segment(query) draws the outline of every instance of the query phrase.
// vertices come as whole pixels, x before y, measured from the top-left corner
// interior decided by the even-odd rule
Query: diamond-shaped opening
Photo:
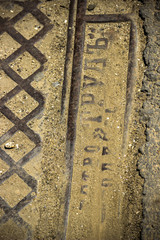
[[[43,28],[43,25],[38,22],[37,19],[31,14],[29,13],[25,16],[14,25],[15,29],[23,35],[26,39],[30,39],[31,38],[38,32]]]
[[[27,239],[27,235],[25,227],[15,223],[13,220],[14,219],[9,219],[7,222],[0,225],[0,239],[7,240],[22,240]]]
[[[36,156],[28,162],[24,165],[26,166],[23,166],[24,170],[30,175],[32,175],[37,181],[41,178],[40,177],[42,170],[41,161],[41,157],[39,153],[38,156]]]
[[[24,53],[17,58],[12,62],[10,63],[10,67],[18,74],[24,79],[25,79],[35,72],[40,66],[40,64],[32,55],[25,51]]]
[[[5,104],[17,117],[21,119],[28,115],[29,113],[39,105],[39,103],[31,97],[28,93],[23,90],[20,92],[12,98]]]
[[[35,206],[35,203],[34,205],[31,203],[27,205],[19,212],[20,218],[21,216],[24,220],[26,222],[30,224],[30,223],[32,219],[32,225],[33,229],[36,228],[36,227],[38,223],[39,215],[39,211],[38,207]]]
[[[0,225],[0,239],[3,240],[22,240],[27,239],[27,235],[26,230],[24,226],[20,226],[20,224],[16,224],[13,219],[9,219],[7,222]]]
[[[3,182],[0,186],[0,196],[12,207],[13,207],[26,196],[30,193],[32,189],[16,174],[13,174],[10,178]]]
[[[4,32],[1,36],[0,34],[0,47],[1,45],[0,52],[0,59],[4,59],[6,58],[18,49],[21,45],[12,38],[8,33]]]
[[[0,114],[0,136],[1,136],[7,132],[10,128],[14,126],[14,124],[10,121],[1,113]]]
[[[32,150],[35,146],[35,145],[23,132],[19,131],[17,131],[12,137],[1,146],[4,151],[13,159],[17,162],[18,161],[24,156]],[[14,143],[14,147],[10,149],[5,149],[6,143],[9,143],[12,142]]]
[[[1,2],[0,7],[0,16],[3,18],[8,18],[10,19],[17,15],[20,11],[22,11],[23,8],[16,4],[12,1],[8,1],[4,0],[5,1],[0,1]]]
[[[6,164],[1,158],[0,161],[0,176],[4,174],[9,168],[8,164]]]
[[[0,87],[1,85],[0,90],[0,98],[2,98],[6,94],[16,87],[17,85],[12,79],[7,76],[3,70],[0,70]]]

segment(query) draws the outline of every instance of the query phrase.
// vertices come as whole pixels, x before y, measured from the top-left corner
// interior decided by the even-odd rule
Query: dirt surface
[[[143,6],[141,9],[141,16],[144,21],[144,25],[145,33],[147,37],[147,44],[144,53],[144,60],[147,67],[143,81],[142,92],[146,93],[146,100],[143,105],[141,113],[141,123],[145,126],[146,144],[141,147],[140,151],[142,155],[138,163],[138,167],[140,170],[141,176],[144,178],[145,182],[143,190],[144,197],[143,198],[143,216],[144,214],[143,224],[142,239],[160,239],[159,216],[159,165],[160,145],[159,138],[160,140],[159,117],[159,96],[160,92],[159,88],[160,84],[159,60],[160,44],[160,39],[159,35],[160,31],[160,1],[151,1],[149,2],[145,1]]]
[[[142,202],[144,178],[142,165],[148,155],[144,155],[138,167],[141,171],[142,178],[137,168],[137,164],[143,151],[141,147],[146,142],[145,129],[144,114],[139,112],[148,96],[144,93],[148,83],[144,80],[142,85],[143,75],[146,68],[143,59],[143,52],[145,48],[146,40],[143,28],[143,20],[139,15],[139,11],[143,4],[138,1],[111,1],[107,0],[95,1],[87,1],[85,14],[90,16],[100,14],[112,14],[112,20],[106,20],[102,22],[87,20],[82,32],[78,32],[79,21],[76,22],[77,2],[67,0],[51,1],[42,0],[37,6],[35,1],[0,1],[0,17],[1,22],[0,49],[1,66],[0,73],[0,96],[1,100],[0,131],[0,218],[0,239],[7,240],[31,239],[40,240],[62,239],[73,240],[97,240],[140,239],[143,208]],[[86,2],[81,0],[79,14],[82,14]],[[79,79],[80,75],[80,80],[74,92],[73,79]],[[77,98],[72,109],[72,95]],[[146,237],[144,229],[143,239],[155,239]],[[152,74],[152,68],[144,74]],[[159,13],[156,9],[155,18],[159,17]],[[74,137],[70,132],[74,126]],[[9,22],[3,28],[4,20]],[[76,48],[78,40],[82,45]],[[148,54],[146,49],[145,54],[146,63]],[[123,14],[117,18],[113,14]],[[146,19],[145,9],[142,15]],[[75,58],[80,62],[77,66]],[[79,53],[82,58],[77,57]]]

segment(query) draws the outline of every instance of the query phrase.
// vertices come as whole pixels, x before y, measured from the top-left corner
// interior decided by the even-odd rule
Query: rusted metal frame
[[[7,179],[13,175],[15,172],[22,180],[23,178],[23,180],[32,190],[33,191],[35,192],[37,188],[37,183],[34,177],[30,176],[21,166],[14,162],[8,171],[3,174],[0,178],[0,184],[1,184]],[[6,154],[2,151],[4,150],[0,150],[1,155],[5,155]],[[5,156],[8,158],[7,159],[11,160],[8,157],[9,156]]]
[[[137,40],[136,39],[137,35],[136,30],[136,26],[132,18],[132,14],[125,14],[91,15],[85,15],[86,1],[83,1],[78,1],[77,10],[76,30],[75,35],[75,40],[73,60],[73,65],[72,74],[69,106],[68,115],[68,121],[66,153],[66,163],[69,176],[68,177],[68,184],[66,192],[65,215],[65,226],[64,239],[66,239],[66,234],[68,222],[69,207],[70,203],[73,168],[73,163],[74,149],[76,137],[76,123],[78,111],[80,90],[81,80],[81,72],[83,56],[84,41],[85,35],[85,23],[97,23],[120,22],[131,22],[130,38],[129,51],[128,62],[129,60],[128,67],[127,81],[126,100],[126,106],[124,120],[124,124],[123,145],[127,143],[126,139],[128,132],[129,120],[131,112],[131,108],[135,81],[135,77],[134,73],[136,64],[136,44]],[[65,88],[67,87],[66,81],[64,84]],[[63,92],[62,94],[65,99],[65,95]],[[62,101],[64,102],[64,98]]]
[[[22,226],[24,226],[26,228],[27,232],[27,239],[25,240],[31,240],[32,238],[32,232],[30,226],[19,216],[18,212],[30,202],[33,200],[33,197],[31,193],[27,195],[25,199],[21,200],[16,206],[12,208],[0,197],[0,206],[2,207],[5,214],[4,215],[0,220],[0,224],[4,224],[5,223],[10,219],[12,218],[13,220],[14,221]]]
[[[128,65],[127,83],[126,94],[126,104],[124,120],[124,124],[123,143],[123,147],[122,145],[123,151],[124,156],[126,153],[128,141],[129,127],[131,114],[133,101],[134,95],[134,91],[137,75],[137,66],[138,68],[137,61],[137,41],[138,43],[137,34],[137,28],[135,23],[134,20],[133,21],[131,17],[130,39],[129,46]]]
[[[69,106],[68,115],[67,134],[66,139],[66,164],[68,177],[68,181],[66,190],[65,199],[64,225],[64,234],[63,239],[66,239],[66,235],[68,223],[69,209],[71,194],[72,177],[73,171],[73,162],[74,148],[76,136],[76,125],[77,117],[79,102],[80,89],[81,81],[81,72],[82,68],[83,52],[84,45],[85,29],[85,23],[84,19],[86,8],[86,0],[78,0],[77,5],[77,13],[76,22],[75,39],[74,46],[73,63],[72,74],[70,92]]]
[[[69,65],[72,60],[72,40],[73,36],[74,18],[74,9],[76,4],[76,0],[71,0],[70,3],[69,9],[68,26],[67,38],[66,53],[65,60],[64,71],[64,75],[62,91],[61,106],[61,115],[63,115],[65,109],[65,105],[66,95],[68,83],[68,69]]]
[[[11,67],[6,66],[4,68],[3,66],[3,71],[13,80],[14,78],[14,80],[18,85],[13,89],[9,92],[3,97],[0,100],[0,109],[6,102],[17,94],[23,89],[28,92],[30,89],[35,89],[29,85],[34,79],[34,78],[37,74],[43,70],[43,66],[42,66],[31,75],[30,74],[29,78],[25,79],[25,81],[15,72],[10,68]],[[44,99],[42,95],[40,93],[39,99],[36,99],[38,103],[39,101],[41,106],[42,105],[44,104]],[[35,93],[39,94],[39,92],[37,92]],[[32,91],[33,94],[33,90]]]

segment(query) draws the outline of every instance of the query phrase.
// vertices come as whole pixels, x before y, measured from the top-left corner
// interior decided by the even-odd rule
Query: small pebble
[[[15,148],[15,143],[13,142],[9,142],[4,145],[5,149],[11,149]]]
[[[88,5],[88,6],[87,10],[90,11],[94,10],[95,6],[96,8],[95,4],[92,4]]]

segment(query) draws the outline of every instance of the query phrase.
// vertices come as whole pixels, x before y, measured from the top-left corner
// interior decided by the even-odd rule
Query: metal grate
[[[40,92],[34,89],[30,84],[38,73],[43,71],[43,65],[47,60],[43,54],[33,45],[44,36],[53,26],[50,21],[37,7],[39,1],[36,0],[32,2],[28,1],[24,2],[15,1],[15,3],[21,6],[24,9],[11,19],[10,20],[0,17],[0,35],[6,32],[8,34],[18,43],[22,45],[5,59],[0,59],[0,70],[2,70],[17,84],[15,88],[10,91],[4,96],[0,100],[0,112],[15,125],[12,127],[0,137],[0,145],[4,145],[5,142],[11,139],[16,132],[20,131],[27,136],[34,146],[32,150],[31,150],[20,159],[16,162],[11,156],[6,153],[3,148],[0,148],[0,156],[3,161],[10,167],[4,174],[0,176],[0,185],[7,181],[15,174],[27,184],[31,191],[21,200],[14,206],[12,207],[0,196],[0,207],[4,210],[4,215],[0,219],[0,224],[7,222],[11,218],[19,225],[24,226],[27,231],[27,239],[32,239],[32,232],[31,227],[19,216],[18,212],[34,199],[36,194],[37,188],[37,182],[35,178],[27,173],[23,168],[24,164],[31,160],[41,149],[41,140],[38,134],[37,134],[31,129],[27,126],[27,122],[33,118],[43,110],[44,103],[44,99]],[[23,90],[39,103],[34,109],[22,119],[19,118],[4,104]],[[31,75],[24,79],[8,65],[23,53],[27,52],[39,62],[40,66]],[[43,26],[41,30],[32,37],[30,39],[26,39],[23,35],[14,28],[14,25],[21,19],[29,13],[32,14],[35,19]]]

